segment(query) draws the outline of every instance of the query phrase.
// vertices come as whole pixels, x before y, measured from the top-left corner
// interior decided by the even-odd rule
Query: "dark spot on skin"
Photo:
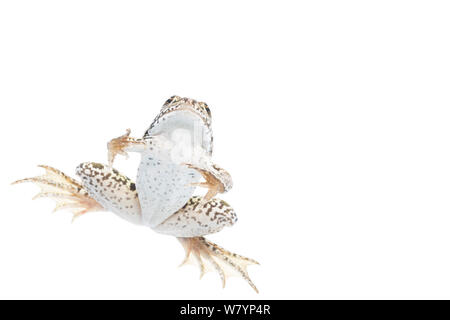
[[[135,191],[136,190],[136,186],[135,183],[131,183],[130,185],[130,189],[131,191]]]
[[[92,163],[92,167],[98,169],[103,169],[104,167],[104,165],[99,163]]]

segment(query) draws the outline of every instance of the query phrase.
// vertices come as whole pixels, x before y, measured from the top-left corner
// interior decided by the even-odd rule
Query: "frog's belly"
[[[148,153],[144,153],[139,166],[136,186],[142,211],[143,223],[151,227],[157,226],[185,205],[193,194],[195,189],[191,184],[199,181],[201,176],[198,172],[183,165],[177,164],[169,160],[170,158],[165,156]]]

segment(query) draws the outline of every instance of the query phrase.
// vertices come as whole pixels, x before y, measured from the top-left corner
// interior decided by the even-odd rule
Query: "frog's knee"
[[[111,190],[115,188],[123,192],[129,192],[133,194],[133,196],[137,196],[136,186],[134,182],[130,179],[116,170],[109,166],[104,164],[93,162],[84,162],[79,165],[76,169],[76,174],[81,178],[82,182],[88,189],[92,187],[98,188],[101,187],[105,191],[107,189]]]
[[[180,237],[193,237],[202,236],[220,231],[225,227],[234,225],[237,221],[237,217],[234,210],[225,201],[218,199],[213,199],[205,203],[203,202],[201,197],[193,196],[186,205],[155,228],[155,231]]]

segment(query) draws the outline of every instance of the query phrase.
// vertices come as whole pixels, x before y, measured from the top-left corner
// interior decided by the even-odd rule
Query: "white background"
[[[166,1],[1,1],[0,6],[0,95],[1,121],[0,298],[208,298],[290,299],[341,298],[450,298],[450,8],[447,1]],[[231,172],[236,186],[222,197],[236,209],[240,221],[234,226],[208,238],[230,250],[259,260],[261,265],[248,268],[261,293],[257,296],[243,280],[232,277],[224,290],[217,275],[212,272],[199,281],[199,271],[193,267],[176,268],[185,254],[176,238],[157,234],[145,227],[136,227],[109,213],[90,213],[71,224],[70,212],[52,213],[53,201],[30,199],[39,189],[32,185],[9,186],[10,181],[42,173],[37,164],[49,164],[73,176],[75,167],[82,161],[106,162],[106,142],[130,128],[136,137],[143,134],[164,102],[173,93],[206,101],[212,109],[215,138],[215,161]],[[138,156],[118,159],[116,167],[135,179]]]

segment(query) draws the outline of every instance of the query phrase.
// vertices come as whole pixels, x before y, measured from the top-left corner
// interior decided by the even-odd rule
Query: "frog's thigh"
[[[76,170],[77,175],[81,178],[82,184],[89,194],[106,209],[116,214],[126,220],[136,224],[141,224],[141,210],[136,189],[136,185],[127,177],[121,174],[115,169],[103,164],[91,162],[86,162],[79,165]]]
[[[185,206],[180,209],[159,225],[154,228],[154,230],[160,233],[171,235],[178,237],[196,237],[218,232],[226,226],[231,226],[237,221],[237,217],[233,209],[225,201],[215,198],[206,202],[200,197],[195,196],[191,198]]]

